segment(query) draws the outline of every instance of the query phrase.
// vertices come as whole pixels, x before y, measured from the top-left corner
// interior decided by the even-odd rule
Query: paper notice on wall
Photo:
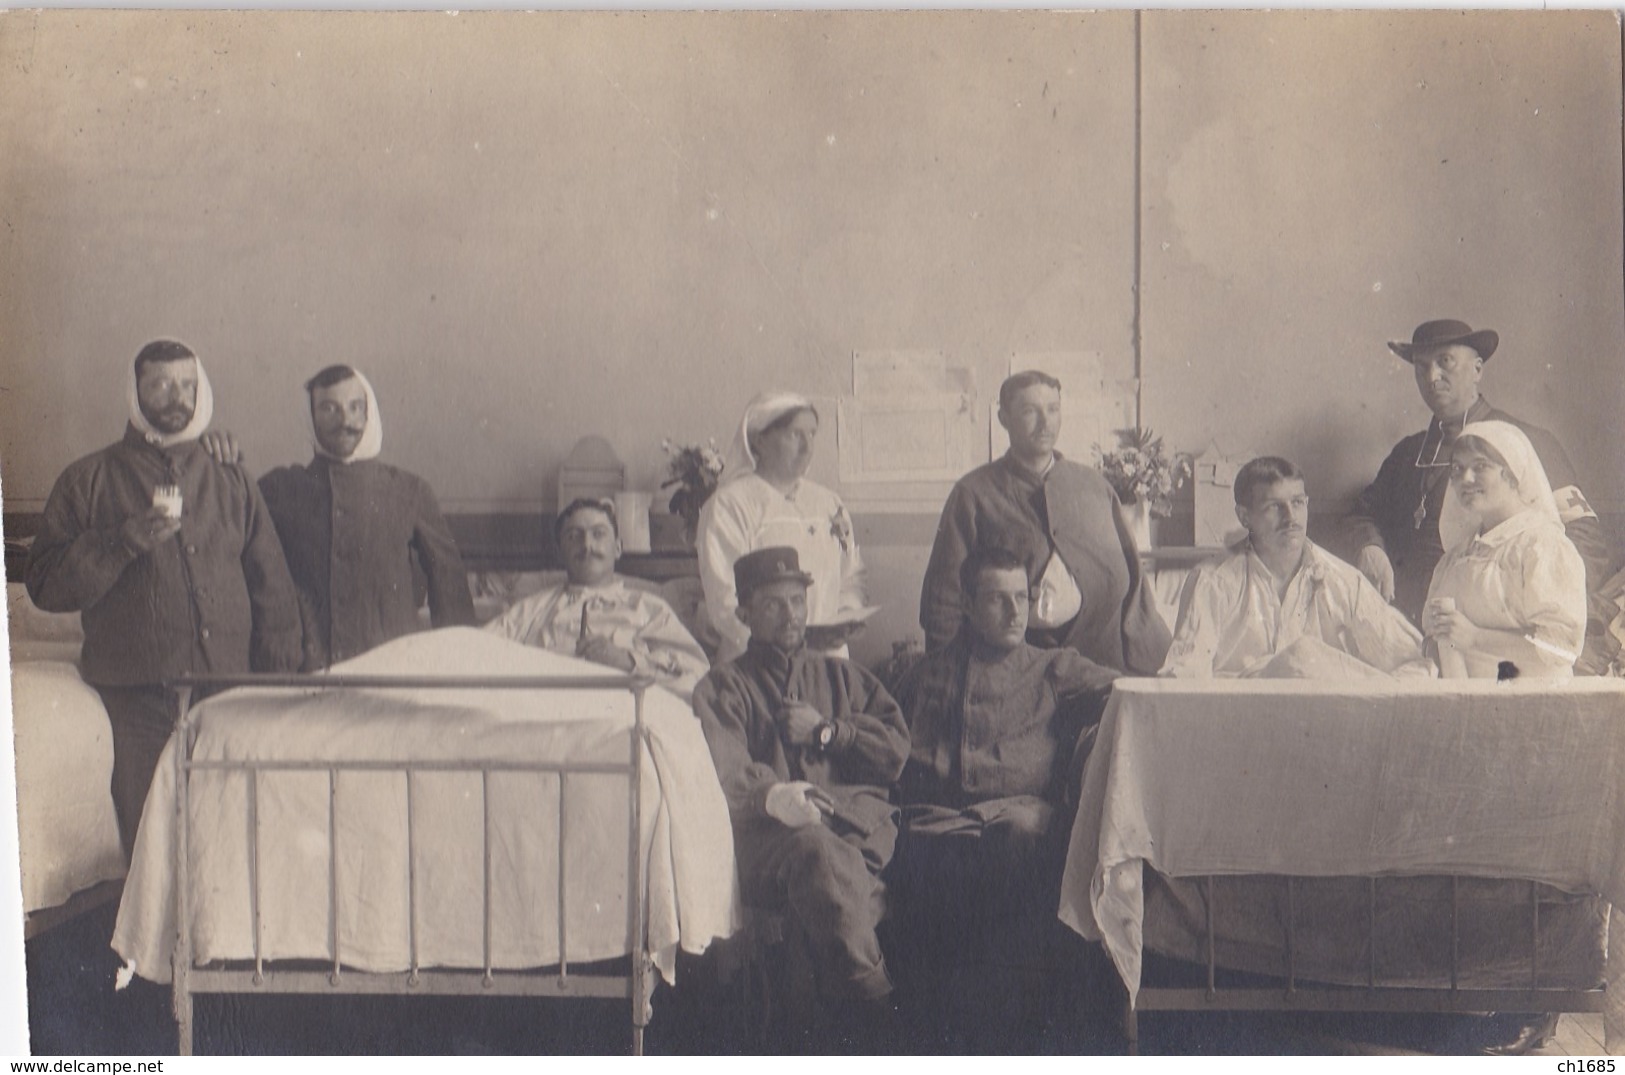
[[[1211,447],[1193,460],[1194,544],[1198,546],[1228,546],[1239,540],[1245,533],[1234,510],[1234,481],[1242,461],[1250,456],[1226,456]]]
[[[840,400],[838,437],[841,483],[934,481],[951,482],[986,459],[981,456],[980,424],[972,397],[966,393],[939,393],[844,399]]]
[[[921,500],[934,510],[955,480],[987,459],[974,371],[950,364],[942,351],[896,349],[855,351],[852,357],[852,395],[838,400],[837,453],[840,486],[851,499],[891,503],[897,498]]]

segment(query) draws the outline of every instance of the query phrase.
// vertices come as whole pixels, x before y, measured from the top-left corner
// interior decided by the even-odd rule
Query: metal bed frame
[[[1213,874],[1200,877],[1204,899],[1205,987],[1141,987],[1136,1005],[1124,1005],[1124,1030],[1131,1053],[1137,1051],[1139,1037],[1138,1016],[1139,1011],[1245,1011],[1447,1013],[1502,1011],[1538,1013],[1603,1011],[1608,983],[1587,990],[1540,986],[1539,941],[1541,899],[1539,882],[1529,882],[1529,985],[1523,989],[1461,988],[1461,969],[1459,940],[1460,876],[1450,875],[1450,958],[1448,987],[1415,987],[1377,984],[1376,958],[1376,896],[1379,877],[1366,876],[1367,977],[1364,985],[1299,984],[1296,957],[1298,923],[1295,898],[1296,877],[1286,876],[1287,918],[1283,931],[1285,985],[1220,985],[1215,954],[1214,898],[1217,885]]]
[[[555,677],[443,677],[259,674],[230,676],[186,676],[170,682],[177,716],[175,846],[176,941],[173,959],[173,1006],[181,1055],[193,1055],[193,995],[201,993],[340,993],[400,995],[482,995],[626,999],[630,1002],[632,1054],[642,1056],[644,1031],[652,1015],[653,960],[648,948],[646,870],[641,853],[643,752],[647,739],[643,698],[653,682],[649,677],[622,675]],[[197,730],[193,704],[195,691],[213,692],[232,687],[375,689],[627,690],[634,699],[634,719],[625,763],[470,761],[199,761],[191,758]],[[407,790],[408,919],[411,966],[407,972],[364,972],[345,967],[337,933],[338,881],[334,810],[337,775],[346,771],[402,772]],[[267,771],[327,771],[329,788],[329,967],[326,971],[269,965],[261,954],[260,869],[257,817],[258,774]],[[417,963],[417,883],[413,860],[412,774],[422,772],[480,773],[483,810],[483,969],[422,968]],[[558,775],[559,826],[557,903],[559,962],[555,967],[498,971],[492,964],[491,772],[549,773]],[[568,821],[566,792],[571,774],[622,774],[628,778],[629,817],[627,947],[630,965],[625,971],[575,973],[569,964],[566,924],[567,866],[564,852]],[[254,956],[251,964],[194,964],[191,943],[188,878],[190,775],[196,770],[246,773]]]

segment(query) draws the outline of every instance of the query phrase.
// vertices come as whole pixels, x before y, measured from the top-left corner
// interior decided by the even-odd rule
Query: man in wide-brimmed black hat
[[[1568,536],[1586,561],[1588,592],[1593,594],[1614,569],[1614,555],[1597,517],[1578,487],[1574,466],[1553,434],[1494,408],[1478,393],[1482,371],[1499,344],[1498,333],[1455,320],[1434,320],[1417,326],[1410,341],[1391,341],[1388,348],[1413,366],[1418,389],[1434,416],[1427,429],[1401,440],[1385,460],[1374,482],[1360,495],[1348,521],[1349,549],[1356,551],[1358,568],[1406,615],[1418,624],[1434,567],[1443,554],[1438,522],[1446,495],[1453,442],[1466,421],[1500,420],[1515,425],[1529,437],[1553,486]],[[1605,670],[1610,656],[1606,623],[1594,598],[1586,649],[1576,669],[1581,674]]]

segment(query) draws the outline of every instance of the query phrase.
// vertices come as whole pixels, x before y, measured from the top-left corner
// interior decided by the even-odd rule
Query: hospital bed
[[[11,661],[12,735],[15,750],[20,861],[26,937],[32,937],[78,915],[118,898],[125,867],[110,791],[112,760],[111,734],[100,696],[80,678],[78,663],[83,636],[78,614],[46,614],[33,605],[21,583],[7,583],[7,609]]]
[[[728,812],[697,722],[680,700],[647,682],[462,627],[400,638],[320,675],[193,678],[175,683],[179,725],[154,779],[112,942],[132,972],[155,981],[172,981],[181,1052],[191,1051],[193,996],[202,993],[341,993],[620,997],[629,1003],[632,1051],[640,1052],[656,975],[673,980],[678,949],[696,954],[735,929],[738,912]]]

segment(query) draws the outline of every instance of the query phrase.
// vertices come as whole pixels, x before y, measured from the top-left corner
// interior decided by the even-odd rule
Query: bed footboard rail
[[[1223,876],[1203,875],[1198,880],[1203,902],[1201,946],[1205,984],[1199,987],[1147,986],[1143,982],[1136,1000],[1124,1009],[1124,1028],[1132,1049],[1139,1037],[1138,1011],[1259,1011],[1441,1013],[1500,1011],[1539,1013],[1604,1011],[1608,982],[1587,989],[1553,983],[1541,962],[1541,884],[1528,880],[1527,930],[1519,940],[1526,946],[1528,974],[1525,986],[1496,988],[1463,986],[1462,940],[1462,876],[1448,875],[1449,891],[1448,986],[1389,985],[1379,979],[1378,876],[1364,877],[1365,975],[1361,984],[1334,984],[1301,980],[1299,930],[1315,928],[1315,923],[1300,921],[1299,886],[1305,879],[1286,875],[1279,974],[1272,982],[1261,984],[1256,973],[1239,982],[1221,982],[1216,902],[1222,898]]]
[[[440,677],[289,674],[185,677],[169,683],[176,714],[174,853],[176,929],[173,963],[173,1002],[181,1055],[192,1055],[194,1040],[194,994],[227,992],[324,993],[623,998],[630,1002],[631,1052],[641,1056],[655,981],[653,955],[648,949],[647,864],[642,849],[642,778],[649,732],[645,720],[645,695],[654,682],[646,676],[613,674],[563,677]],[[199,701],[220,691],[238,687],[315,689],[621,691],[631,694],[633,715],[625,761],[278,759],[217,760],[194,758]],[[365,972],[346,966],[340,938],[338,783],[342,773],[396,773],[404,777],[409,969],[390,973]],[[264,956],[261,893],[262,868],[258,815],[262,773],[326,772],[328,788],[328,957],[326,969],[270,964]],[[556,911],[558,963],[547,968],[499,970],[493,946],[493,860],[491,776],[498,773],[544,774],[556,777],[558,822]],[[417,873],[415,787],[418,776],[431,773],[459,773],[479,776],[482,822],[482,968],[425,968],[419,964],[420,893]],[[569,898],[568,836],[570,829],[569,788],[573,775],[621,775],[626,779],[628,816],[626,927],[628,962],[625,971],[582,973],[572,966],[566,909]],[[253,957],[250,966],[197,965],[192,947],[189,866],[192,773],[241,773],[246,782],[248,880]]]

